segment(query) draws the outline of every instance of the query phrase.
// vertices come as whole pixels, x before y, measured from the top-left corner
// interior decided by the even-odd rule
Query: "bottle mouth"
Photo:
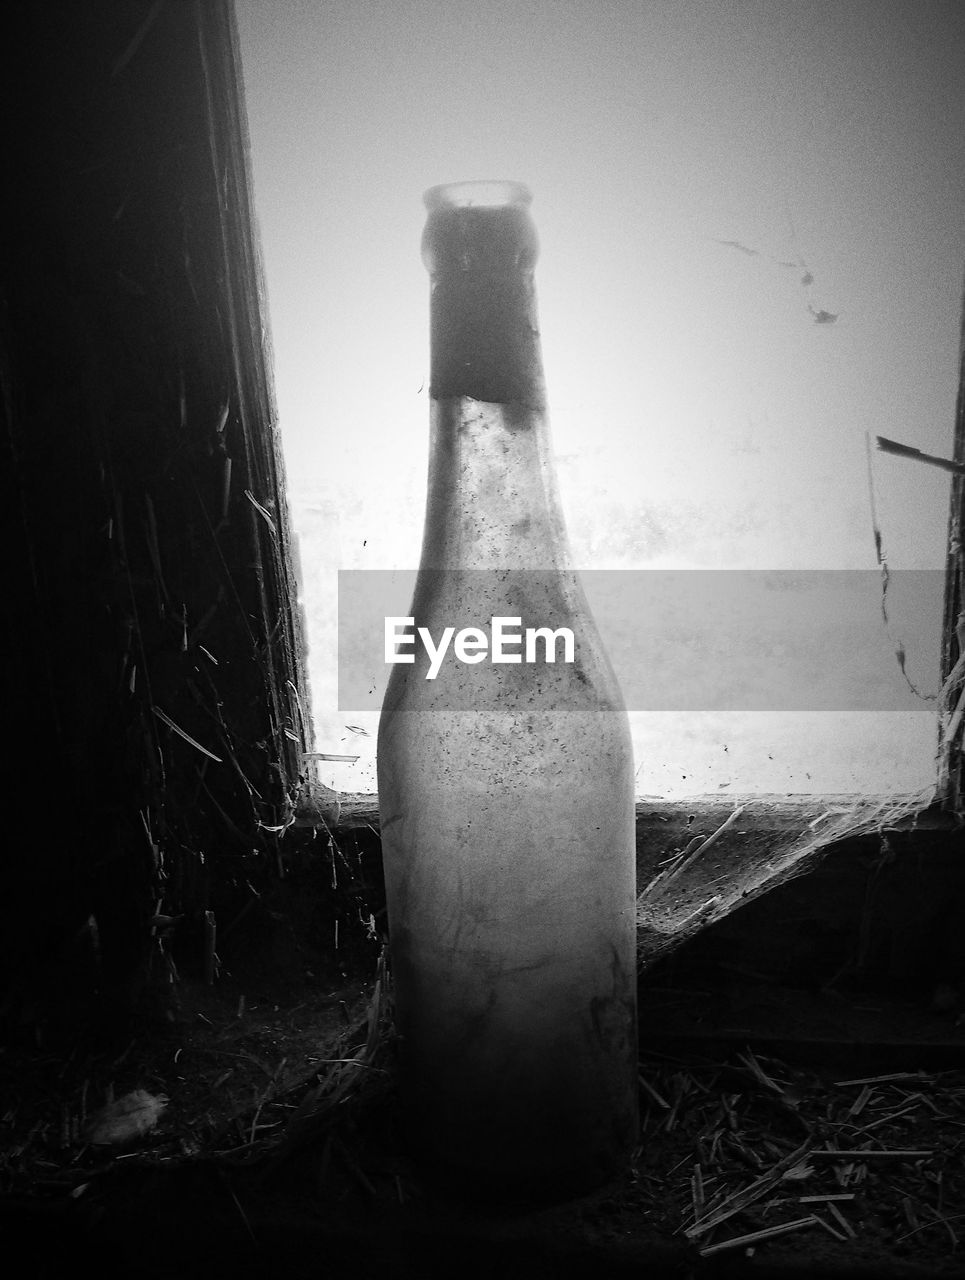
[[[428,212],[450,209],[479,208],[494,208],[512,206],[527,208],[531,202],[532,195],[528,187],[523,183],[505,180],[473,180],[434,186],[426,191],[423,198]]]

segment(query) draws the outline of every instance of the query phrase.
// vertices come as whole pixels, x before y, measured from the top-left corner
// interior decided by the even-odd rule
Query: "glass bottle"
[[[378,785],[404,1114],[411,1141],[439,1173],[496,1196],[561,1195],[600,1184],[625,1166],[637,1137],[634,797],[632,751],[626,709],[568,554],[550,447],[533,278],[538,247],[527,188],[512,182],[468,182],[429,189],[422,252],[431,277],[431,443],[424,542],[408,628],[391,671],[378,731]],[[454,632],[435,673],[419,626],[439,645],[447,627]],[[538,634],[529,652],[526,632],[563,629],[552,645]],[[459,649],[458,632],[475,627]],[[568,662],[565,628],[574,635]]]

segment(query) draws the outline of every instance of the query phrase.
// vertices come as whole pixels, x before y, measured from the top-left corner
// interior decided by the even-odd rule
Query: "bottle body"
[[[618,1172],[636,1141],[636,1007],[633,761],[626,710],[576,577],[568,567],[565,533],[553,472],[541,379],[532,277],[535,244],[527,214],[516,207],[496,238],[509,266],[501,274],[471,255],[493,225],[480,210],[457,234],[460,254],[434,271],[432,440],[425,539],[412,609],[414,624],[438,639],[446,629],[476,628],[490,645],[458,654],[452,644],[431,680],[429,653],[415,644],[412,663],[393,666],[379,724],[379,794],[403,1104],[411,1138],[436,1168],[496,1194],[579,1190]],[[501,661],[494,661],[496,626],[510,629]],[[501,334],[499,342],[485,340],[491,321]]]

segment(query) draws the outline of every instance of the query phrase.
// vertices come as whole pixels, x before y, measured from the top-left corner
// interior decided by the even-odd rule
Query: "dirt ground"
[[[93,1263],[101,1275],[166,1280],[189,1276],[399,1278],[716,1277],[965,1276],[965,1027],[958,1008],[931,1008],[893,993],[799,988],[721,962],[688,964],[686,947],[670,964],[646,970],[640,984],[640,1140],[632,1162],[612,1184],[564,1204],[528,1203],[486,1207],[413,1162],[401,1134],[389,974],[382,961],[379,913],[363,858],[356,858],[356,877],[337,903],[311,863],[293,867],[273,902],[257,905],[220,948],[216,981],[205,983],[198,965],[172,968],[167,996],[134,1023],[94,1022],[68,1035],[28,1022],[0,1053],[0,1242],[24,1259],[16,1274],[57,1280]]]
[[[965,1274],[965,1071],[948,1065],[875,1070],[829,1059],[815,1063],[806,1006],[779,1059],[772,1044],[730,1042],[694,993],[642,990],[643,1025],[658,1029],[640,1060],[642,1131],[633,1163],[612,1185],[568,1204],[488,1207],[452,1195],[409,1159],[401,1138],[394,1080],[390,989],[384,971],[326,985],[302,964],[289,963],[285,982],[224,974],[213,986],[182,982],[176,1009],[112,1046],[77,1043],[68,1051],[19,1046],[0,1055],[3,1089],[0,1225],[8,1249],[26,1249],[28,1275],[58,1278],[93,1258],[107,1276],[536,1276],[952,1276]],[[105,1104],[131,1103],[126,1136],[105,1137]]]

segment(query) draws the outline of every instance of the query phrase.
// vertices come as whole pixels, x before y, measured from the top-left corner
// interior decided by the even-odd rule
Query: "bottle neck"
[[[422,242],[423,257],[431,277],[431,437],[429,487],[422,565],[442,569],[548,569],[561,567],[569,559],[550,448],[533,271],[539,249],[536,231],[528,210],[528,192],[517,184],[496,184],[499,203],[479,202],[489,184],[469,184],[427,192],[428,219]]]
[[[464,397],[483,402],[520,406],[542,413],[546,402],[538,328],[535,289],[531,271],[493,271],[449,271],[433,278],[430,309],[431,339],[431,370],[430,393],[434,401]]]
[[[437,400],[465,397],[482,402],[517,405],[543,411],[545,403],[533,270],[538,254],[538,236],[528,208],[529,192],[518,183],[468,183],[433,189],[425,195],[429,213],[422,240],[422,255],[431,277],[431,396]]]

